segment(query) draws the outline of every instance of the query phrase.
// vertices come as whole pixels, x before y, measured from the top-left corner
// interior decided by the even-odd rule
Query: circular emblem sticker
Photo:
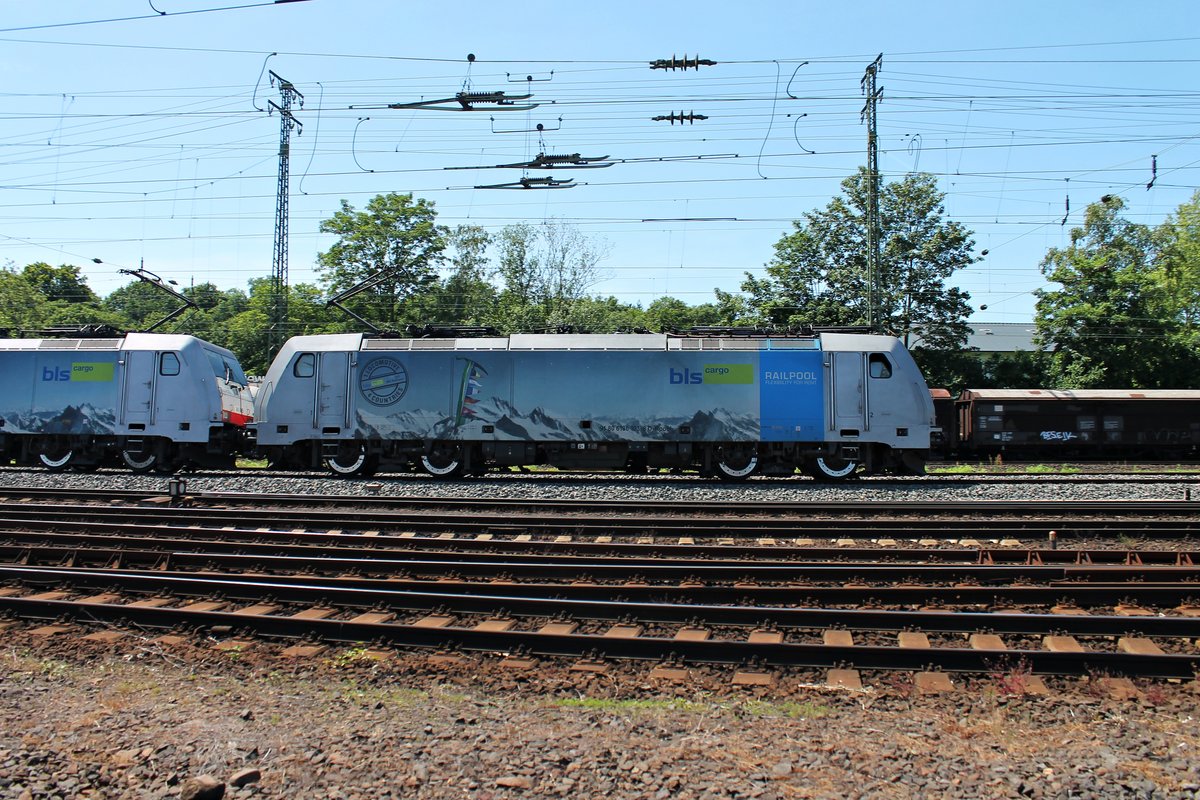
[[[371,361],[360,374],[360,389],[364,397],[372,404],[382,406],[392,405],[403,397],[408,387],[408,375],[404,366],[394,359],[385,357]]]

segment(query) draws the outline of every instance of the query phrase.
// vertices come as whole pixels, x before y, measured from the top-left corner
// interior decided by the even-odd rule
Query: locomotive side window
[[[180,364],[177,354],[168,352],[160,354],[160,375],[167,376],[175,376],[180,374]]]
[[[315,354],[311,353],[303,353],[299,355],[294,363],[293,370],[294,377],[305,378],[313,377],[315,373]]]
[[[883,379],[890,378],[892,374],[892,368],[890,363],[886,356],[882,354],[874,353],[869,355],[869,377]]]

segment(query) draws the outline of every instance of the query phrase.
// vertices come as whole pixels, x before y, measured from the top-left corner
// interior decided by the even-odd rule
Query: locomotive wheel
[[[122,463],[129,469],[136,473],[144,473],[149,472],[155,469],[159,462],[157,453],[140,450],[135,450],[123,449],[120,454]]]
[[[74,465],[72,463],[76,458],[76,453],[72,448],[57,446],[49,451],[38,454],[38,461],[48,470],[54,472],[64,471]]]
[[[834,456],[821,456],[806,462],[804,471],[816,479],[824,481],[838,481],[847,479],[855,473],[859,465],[857,461]]]
[[[752,448],[738,448],[719,448],[716,453],[716,461],[715,465],[717,477],[724,481],[738,481],[745,480],[757,470],[759,463],[758,457]]]
[[[424,470],[433,477],[441,479],[449,479],[456,478],[462,475],[464,471],[464,465],[462,451],[459,446],[445,443],[434,444],[430,452],[421,458],[421,463]]]
[[[365,445],[359,444],[356,449],[352,446],[342,445],[337,455],[324,460],[325,467],[336,476],[343,477],[368,476],[374,474],[377,467],[377,459],[366,452]]]

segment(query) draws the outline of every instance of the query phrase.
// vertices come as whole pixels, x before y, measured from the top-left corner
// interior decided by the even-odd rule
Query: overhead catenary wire
[[[147,14],[128,16],[32,25],[8,28],[0,28],[0,33],[6,33],[97,25],[151,19],[160,19],[164,17],[185,16],[281,5],[292,3],[306,2],[309,0],[266,0],[266,2],[259,2],[237,5],[167,12],[161,11],[154,14]]]
[[[648,86],[644,78],[634,78],[631,63],[575,60],[555,63],[555,90],[565,92],[558,107],[570,116],[573,137],[581,133],[592,152],[616,151],[619,165],[664,168],[631,176],[624,169],[620,180],[590,181],[586,191],[661,187],[664,199],[672,187],[705,187],[706,217],[766,218],[761,214],[745,214],[733,204],[748,193],[737,188],[739,179],[723,172],[752,157],[760,173],[765,165],[786,184],[803,185],[830,175],[847,175],[860,148],[834,135],[824,139],[822,127],[852,113],[835,108],[854,95],[828,75],[816,77],[794,66],[787,87],[757,85],[767,91],[751,91],[756,83],[747,73],[726,80],[706,73],[703,85],[688,86],[687,91],[648,97],[623,97],[628,88]],[[1108,190],[1120,172],[1097,167],[1097,178],[1084,179],[1076,163],[1066,163],[1056,172],[1003,165],[991,168],[993,162],[970,163],[979,169],[962,170],[964,155],[1005,148],[1009,161],[1021,161],[1021,152],[1049,152],[1051,148],[1084,150],[1099,143],[1145,147],[1145,154],[1135,158],[1141,165],[1139,186],[1145,186],[1146,157],[1182,143],[1177,125],[1200,105],[1200,94],[1184,91],[1148,91],[1141,87],[1088,87],[1066,81],[1044,85],[1015,81],[1002,86],[947,70],[941,77],[939,91],[932,91],[933,84],[919,85],[915,76],[909,86],[889,85],[889,118],[902,121],[941,114],[946,107],[974,102],[970,132],[956,147],[960,166],[950,198],[990,194],[996,212],[988,225],[1042,225],[1047,219],[1045,213],[1011,213],[1024,196],[1037,194],[1038,186],[1071,177],[1071,185]],[[118,212],[124,200],[117,192],[124,191],[129,202],[145,203],[147,192],[184,193],[206,185],[205,177],[238,189],[204,193],[209,203],[254,202],[268,193],[243,190],[269,174],[245,168],[253,161],[239,159],[238,147],[261,165],[269,155],[272,137],[261,135],[248,140],[233,133],[214,142],[209,137],[221,128],[204,128],[203,120],[226,115],[244,125],[257,125],[256,113],[246,107],[253,94],[243,85],[198,102],[241,104],[240,109],[201,108],[179,113],[168,112],[159,118],[166,124],[193,125],[195,143],[180,149],[180,156],[205,167],[228,163],[229,169],[200,169],[196,181],[174,183],[168,178],[158,185],[143,180],[163,153],[154,149],[155,142],[173,146],[182,129],[147,135],[146,125],[156,124],[153,113],[43,117],[72,134],[54,150],[62,164],[57,177],[49,171],[51,153],[28,151],[28,158],[43,159],[41,169],[34,161],[4,176],[12,192],[58,191],[59,205],[70,210],[73,197],[110,198],[85,204],[98,221]],[[316,105],[331,130],[328,141],[313,149],[304,179],[320,183],[304,193],[317,201],[324,197],[368,198],[379,189],[332,182],[358,174],[401,178],[400,190],[451,195],[431,182],[403,178],[429,173],[467,155],[477,164],[485,143],[480,134],[445,126],[409,131],[413,118],[359,128],[333,95],[359,96],[368,88],[378,96],[418,93],[434,85],[431,77],[406,75],[384,80],[329,82],[337,88]],[[652,135],[636,135],[631,121],[646,104],[667,99],[676,109],[692,100],[710,102],[721,112],[705,123],[705,144],[728,151],[745,150],[752,153],[712,159],[703,172],[686,177],[664,172],[673,160],[647,154],[660,151]],[[804,142],[769,153],[765,146],[775,114],[767,105],[803,97],[808,115]],[[992,124],[989,115],[998,113],[1054,118],[1061,122],[1049,136],[1019,126]],[[891,64],[969,62],[948,57],[955,53],[948,49],[928,58],[892,56]],[[0,161],[18,164],[25,156],[8,157],[22,147],[10,132],[0,135]],[[442,163],[422,169],[387,161],[412,154],[441,158]],[[116,136],[99,131],[85,144],[87,126],[111,124],[133,126]],[[886,161],[889,149],[902,149],[897,137],[881,131],[882,160]],[[35,211],[49,207],[41,202],[6,203],[0,196],[0,207]],[[1128,127],[1151,131],[1150,135],[1112,135],[1126,119]],[[477,84],[492,78],[483,74],[495,62],[480,61],[474,66]],[[798,65],[785,59],[732,62],[723,64]],[[820,150],[823,164],[794,161],[814,148]],[[147,173],[131,174],[129,153],[143,160]],[[670,214],[646,213],[637,208],[627,219],[670,218]],[[400,124],[405,126],[405,153],[397,152],[395,144]],[[1164,181],[1165,171],[1155,186],[1170,189],[1180,185],[1180,171],[1174,181]],[[462,58],[424,61],[433,65],[462,64]],[[602,196],[566,204],[616,202]],[[1104,114],[1107,124],[1094,134],[1096,115]],[[796,218],[805,206],[794,204],[791,213],[778,219]],[[922,129],[938,135],[938,124],[922,123]],[[814,61],[825,68],[837,68],[836,60]],[[437,147],[453,135],[455,147]],[[1063,63],[1086,63],[1087,59],[1062,59]],[[317,221],[320,213],[309,213],[305,218]],[[421,64],[420,58],[396,63]],[[760,153],[755,157],[751,143],[759,145]],[[86,160],[80,156],[97,154],[102,157]],[[438,212],[453,210],[442,202]],[[823,205],[818,195],[811,205]],[[931,153],[944,148],[926,146]],[[34,114],[23,119],[37,123]],[[364,164],[375,169],[362,173]],[[386,152],[378,146],[388,140]],[[343,169],[333,168],[341,158]]]

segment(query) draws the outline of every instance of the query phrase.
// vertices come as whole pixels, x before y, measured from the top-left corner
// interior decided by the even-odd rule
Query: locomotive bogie
[[[933,412],[926,385],[909,353],[892,337],[851,334],[821,334],[808,337],[745,339],[673,337],[653,334],[575,335],[518,335],[481,339],[394,339],[347,334],[293,338],[284,346],[269,369],[256,400],[254,425],[259,449],[273,463],[328,470],[342,476],[364,475],[376,469],[423,472],[438,478],[451,478],[499,467],[549,466],[564,469],[598,469],[642,473],[652,469],[693,469],[728,481],[760,474],[792,474],[803,469],[830,481],[895,467],[914,469],[928,451]]]

